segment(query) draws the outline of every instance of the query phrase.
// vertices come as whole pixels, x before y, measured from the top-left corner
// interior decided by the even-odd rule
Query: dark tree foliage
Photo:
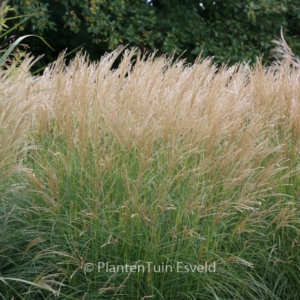
[[[19,30],[15,35],[22,35],[32,33],[43,36],[56,49],[54,53],[38,40],[32,39],[28,42],[31,50],[36,56],[45,53],[44,64],[53,61],[61,51],[67,48],[71,50],[83,44],[83,49],[87,51],[93,60],[100,58],[106,52],[112,50],[121,44],[139,48],[147,52],[158,50],[158,54],[173,53],[177,56],[181,55],[190,63],[202,52],[202,56],[214,56],[217,63],[227,62],[234,63],[240,61],[255,61],[256,56],[264,55],[265,62],[269,57],[270,51],[274,46],[271,41],[280,35],[281,26],[287,41],[292,47],[295,53],[300,53],[300,0],[295,1],[283,0],[258,0],[254,1],[246,0],[202,0],[201,5],[198,0],[154,0],[150,1],[142,0],[10,0],[9,5],[14,7],[18,14],[27,14],[36,13]]]

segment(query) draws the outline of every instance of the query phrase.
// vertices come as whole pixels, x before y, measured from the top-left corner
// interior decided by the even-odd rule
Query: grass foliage
[[[172,61],[172,57],[145,57],[135,51],[119,48],[92,64],[82,52],[66,67],[62,57],[44,71],[42,76],[29,76],[28,71],[34,59],[28,57],[17,67],[11,64],[0,71],[0,181],[1,204],[0,211],[0,299],[250,299],[300,299],[299,204],[300,73],[291,54],[268,70],[258,60],[255,68],[244,64],[218,68],[208,59],[199,58],[193,65],[186,65],[182,60]],[[148,261],[157,266],[169,265],[174,267],[173,272],[157,272],[151,268],[150,272],[98,272],[98,262],[107,262],[111,265],[145,265]],[[215,272],[178,272],[176,267],[179,262],[185,265],[216,264]],[[111,68],[119,55],[123,57],[117,69]]]

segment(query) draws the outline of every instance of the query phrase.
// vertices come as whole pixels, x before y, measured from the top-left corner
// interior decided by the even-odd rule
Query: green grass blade
[[[24,39],[31,36],[33,37],[37,37],[43,41],[47,46],[53,50],[54,50],[42,37],[35,35],[26,35],[17,39],[8,49],[0,59],[0,67],[2,66],[8,57],[19,43]]]
[[[26,18],[22,21],[17,24],[8,30],[7,31],[6,30],[4,34],[0,35],[0,38],[2,38],[6,36],[11,32],[17,28],[19,26],[25,22],[30,18],[28,17]]]

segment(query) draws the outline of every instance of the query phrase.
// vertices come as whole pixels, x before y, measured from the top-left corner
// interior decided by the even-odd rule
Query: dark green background
[[[270,50],[275,47],[271,41],[280,36],[281,26],[286,39],[295,54],[300,53],[300,0],[295,1],[281,0],[259,0],[255,1],[245,0],[240,1],[230,0],[202,0],[205,10],[199,6],[199,0],[152,0],[152,5],[146,3],[146,0],[12,0],[7,3],[14,7],[18,14],[35,14],[14,33],[19,36],[31,33],[39,35],[45,38],[56,51],[51,51],[41,40],[32,38],[25,41],[30,47],[30,51],[35,55],[46,54],[40,64],[44,64],[54,61],[59,53],[65,49],[71,50],[83,44],[83,49],[87,51],[93,60],[99,59],[106,51],[111,51],[121,44],[139,48],[149,52],[157,49],[159,54],[175,51],[177,56],[184,52],[183,56],[188,62],[192,62],[202,52],[203,56],[214,56],[217,63],[227,62],[234,63],[242,61],[248,61],[255,62],[257,56],[264,55],[264,62],[268,63],[270,59]]]

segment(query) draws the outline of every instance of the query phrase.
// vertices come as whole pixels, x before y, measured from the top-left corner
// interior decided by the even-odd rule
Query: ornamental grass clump
[[[38,77],[26,77],[26,84],[16,84],[17,94],[23,94],[23,98],[14,104],[14,109],[22,111],[27,102],[26,126],[18,126],[23,129],[18,146],[11,142],[9,154],[12,158],[10,166],[22,166],[26,170],[12,176],[19,188],[12,188],[9,181],[2,185],[1,240],[0,295],[5,298],[42,299],[130,299],[299,299],[299,267],[299,161],[300,105],[299,72],[283,62],[274,69],[266,69],[259,59],[254,67],[244,64],[216,67],[209,58],[198,58],[192,66],[168,56],[144,56],[136,50],[127,50],[121,47],[104,56],[97,62],[90,62],[85,54],[79,52],[67,67],[62,56]],[[7,136],[8,128],[17,128],[12,118],[2,130]],[[118,67],[113,69],[114,62],[122,54],[122,59]],[[7,109],[4,101],[0,112],[5,113]],[[28,72],[29,64],[21,69]]]

